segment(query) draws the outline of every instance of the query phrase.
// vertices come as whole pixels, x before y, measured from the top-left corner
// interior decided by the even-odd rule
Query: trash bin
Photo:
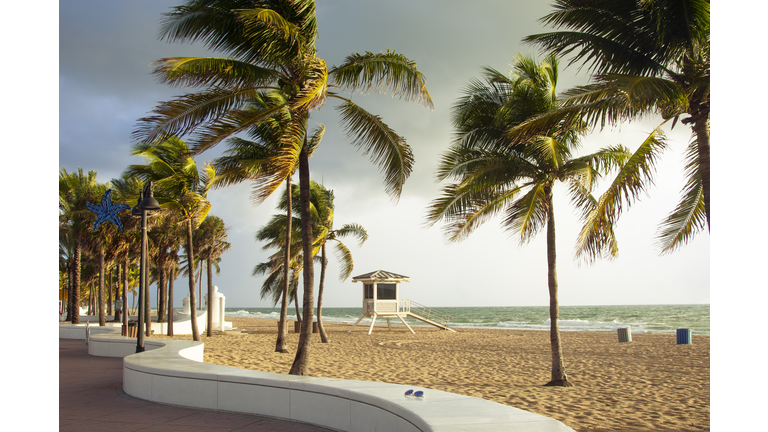
[[[133,337],[137,337],[138,322],[128,322],[128,326],[124,325],[122,327],[122,335],[124,336]]]
[[[677,329],[676,332],[677,344],[692,344],[691,330],[683,328],[684,329]]]
[[[294,333],[300,333],[301,331],[301,322],[295,321],[294,322]],[[319,333],[318,325],[317,322],[313,322],[312,331],[312,333]]]
[[[618,338],[620,343],[625,342],[630,342],[632,341],[631,334],[631,330],[630,326],[625,328],[621,328],[617,329],[618,333]]]

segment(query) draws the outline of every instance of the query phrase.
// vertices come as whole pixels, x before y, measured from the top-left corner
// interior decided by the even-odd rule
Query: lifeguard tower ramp
[[[372,318],[368,333],[371,334],[377,317],[385,318],[389,329],[391,330],[390,318],[397,317],[414,335],[414,331],[403,318],[409,317],[448,331],[457,332],[446,324],[451,322],[450,316],[410,300],[399,300],[399,282],[409,282],[409,277],[382,270],[374,271],[353,278],[353,282],[363,282],[363,314],[347,332],[351,332],[365,317]]]

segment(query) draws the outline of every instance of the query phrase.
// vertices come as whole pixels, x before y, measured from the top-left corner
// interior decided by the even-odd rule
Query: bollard
[[[677,329],[676,332],[677,344],[692,344],[691,330],[689,329]]]
[[[620,343],[625,342],[630,342],[632,341],[631,332],[631,327],[627,327],[625,328],[621,328],[617,329],[618,331],[618,338]]]

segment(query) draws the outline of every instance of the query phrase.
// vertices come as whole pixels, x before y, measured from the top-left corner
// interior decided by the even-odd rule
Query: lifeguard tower
[[[411,332],[415,334],[414,330],[405,322],[404,317],[411,317],[444,330],[456,332],[445,324],[451,321],[450,316],[426,307],[410,300],[401,300],[399,294],[400,282],[409,282],[409,277],[382,270],[376,271],[353,277],[352,282],[363,282],[363,314],[347,332],[351,332],[362,319],[367,317],[372,318],[368,334],[371,334],[377,317],[385,317],[388,327],[391,331],[390,318],[397,317]]]

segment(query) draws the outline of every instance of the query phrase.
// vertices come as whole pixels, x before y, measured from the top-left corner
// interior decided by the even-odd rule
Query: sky
[[[548,306],[545,231],[523,246],[513,234],[500,228],[500,218],[489,221],[462,243],[449,243],[440,226],[424,227],[426,208],[439,194],[442,185],[435,181],[435,167],[452,140],[451,108],[471,79],[479,77],[482,65],[506,72],[517,53],[541,55],[534,47],[520,42],[525,36],[548,30],[537,21],[552,10],[547,1],[494,1],[468,2],[439,0],[337,1],[318,2],[319,55],[330,66],[340,64],[348,54],[394,50],[415,61],[425,77],[435,110],[383,95],[353,95],[353,101],[380,117],[408,141],[415,155],[415,167],[397,203],[386,194],[378,168],[351,144],[340,127],[333,100],[311,115],[310,126],[321,122],[327,129],[320,148],[310,162],[311,177],[335,192],[336,226],[354,222],[366,228],[370,238],[360,247],[354,240],[346,242],[353,254],[355,266],[352,276],[382,269],[411,277],[401,288],[401,296],[429,306]],[[160,16],[181,0],[71,0],[59,2],[58,99],[58,168],[96,170],[101,183],[119,177],[128,165],[142,163],[142,159],[130,156],[132,130],[157,102],[170,99],[186,91],[160,84],[150,74],[152,61],[166,56],[211,55],[203,46],[164,42],[157,38]],[[683,184],[683,152],[690,139],[690,129],[680,124],[668,131],[669,146],[657,168],[656,184],[622,216],[616,229],[620,251],[617,259],[579,265],[573,260],[573,246],[580,226],[577,213],[569,204],[564,186],[555,189],[559,295],[561,305],[710,304],[710,236],[705,232],[674,254],[660,256],[654,241],[658,223],[676,207]],[[225,220],[232,249],[221,257],[221,275],[214,275],[214,283],[226,297],[227,307],[272,307],[272,301],[258,297],[263,278],[251,276],[252,268],[269,256],[254,239],[254,234],[276,211],[273,197],[256,206],[251,202],[249,183],[210,192],[211,212]],[[652,116],[646,120],[594,131],[583,139],[583,154],[619,142],[634,151],[662,119]],[[326,280],[324,307],[359,307],[362,285],[338,279],[338,263],[331,257]],[[562,62],[558,91],[589,82],[587,72]],[[195,158],[199,164],[217,158],[226,147],[222,144]],[[186,282],[176,282],[176,306],[180,306]]]

